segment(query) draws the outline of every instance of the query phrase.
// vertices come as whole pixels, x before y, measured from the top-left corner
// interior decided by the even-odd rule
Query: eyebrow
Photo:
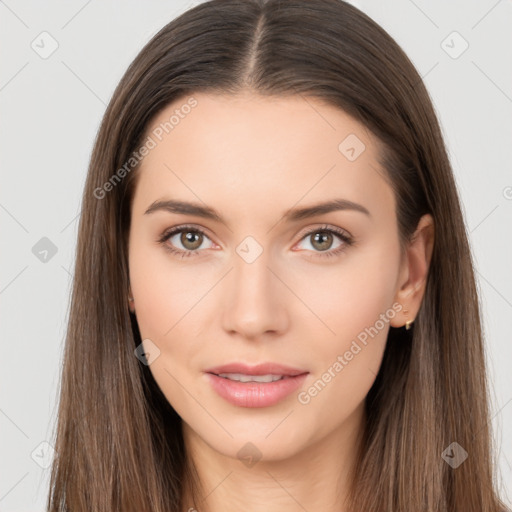
[[[346,210],[350,210],[360,212],[371,218],[371,215],[367,208],[359,204],[349,200],[343,199],[334,199],[329,201],[299,208],[292,208],[284,212],[283,217],[284,221],[293,222],[335,211]],[[158,200],[152,203],[144,213],[149,214],[159,211],[165,211],[178,214],[187,214],[213,220],[223,224],[228,225],[222,217],[214,208],[195,203],[184,201],[183,200]]]

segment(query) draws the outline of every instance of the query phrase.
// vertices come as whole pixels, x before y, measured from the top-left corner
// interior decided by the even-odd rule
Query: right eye
[[[162,244],[166,250],[182,258],[185,257],[194,256],[198,255],[200,247],[202,246],[205,239],[209,240],[209,239],[204,231],[194,226],[178,226],[173,228],[166,230],[159,239],[158,242]],[[176,245],[180,245],[184,248],[176,247]],[[172,241],[172,245],[168,243]]]

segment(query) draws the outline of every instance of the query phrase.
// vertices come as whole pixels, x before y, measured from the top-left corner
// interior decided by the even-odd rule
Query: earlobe
[[[405,322],[405,328],[406,330],[410,330],[411,327],[414,320],[412,319],[410,319]],[[409,310],[404,309],[403,312],[404,316],[407,316],[409,312],[407,311]]]

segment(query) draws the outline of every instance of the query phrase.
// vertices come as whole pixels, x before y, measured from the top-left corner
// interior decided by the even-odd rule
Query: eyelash
[[[328,251],[315,251],[320,258],[327,258],[337,256],[354,244],[354,240],[346,234],[346,232],[338,228],[330,227],[326,225],[313,229],[304,234],[301,239],[302,240],[313,234],[320,232],[325,233],[331,233],[338,237],[344,244],[336,249]],[[181,258],[195,256],[201,251],[195,250],[196,251],[187,250],[187,251],[175,249],[166,243],[173,235],[186,231],[200,234],[208,238],[208,236],[203,230],[191,225],[181,225],[165,231],[158,240],[158,243],[162,244],[165,250]]]

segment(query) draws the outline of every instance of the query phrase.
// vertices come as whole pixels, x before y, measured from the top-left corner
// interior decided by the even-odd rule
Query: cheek
[[[309,286],[303,285],[300,292],[304,300],[329,329],[330,333],[319,324],[325,334],[314,350],[315,371],[304,387],[303,403],[315,402],[320,411],[327,411],[342,416],[353,410],[363,400],[374,381],[379,369],[385,348],[391,320],[395,314],[392,306],[398,269],[398,252],[394,246],[381,242],[344,258],[346,259],[327,274],[323,268],[309,274]],[[344,405],[340,408],[332,409],[335,403]]]
[[[191,361],[200,350],[199,339],[194,331],[197,327],[197,310],[200,305],[200,299],[207,292],[209,280],[187,271],[187,263],[181,265],[162,249],[134,244],[129,253],[130,282],[135,301],[136,318],[142,340],[148,339],[158,347],[159,355],[151,363],[149,368],[157,384],[169,402],[181,415],[192,407],[187,394],[183,392],[183,386],[189,388]]]
[[[136,318],[142,340],[150,339],[158,348],[160,354],[149,366],[152,375],[169,402],[181,415],[194,406],[187,393],[183,393],[183,386],[191,388],[191,378],[195,378],[200,373],[195,362],[204,349],[199,335],[202,327],[203,306],[208,304],[208,294],[215,281],[211,271],[206,269],[198,270],[199,266],[176,260],[162,248],[134,244],[130,249],[129,261],[130,269],[130,282],[135,301]],[[194,396],[201,398],[200,388]]]
[[[167,253],[163,248],[147,247],[140,245],[130,249],[130,282],[133,294],[136,299],[135,305],[137,320],[142,337],[156,338],[162,340],[172,339],[175,334],[179,331],[182,324],[187,324],[187,329],[193,328],[187,320],[188,315],[193,312],[203,297],[212,286],[213,277],[210,272],[206,276],[204,267],[189,264],[186,260],[182,261]],[[189,331],[190,337],[195,334]]]
[[[320,331],[332,339],[336,349],[343,348],[343,344],[359,335],[372,326],[391,308],[396,291],[395,287],[399,268],[399,253],[396,245],[381,239],[375,239],[365,245],[346,252],[336,263],[324,265],[301,264],[289,270],[282,269],[287,281],[293,284],[294,291],[322,322],[317,323]],[[376,327],[382,329],[382,325],[380,321]],[[326,348],[334,348],[328,342]]]

